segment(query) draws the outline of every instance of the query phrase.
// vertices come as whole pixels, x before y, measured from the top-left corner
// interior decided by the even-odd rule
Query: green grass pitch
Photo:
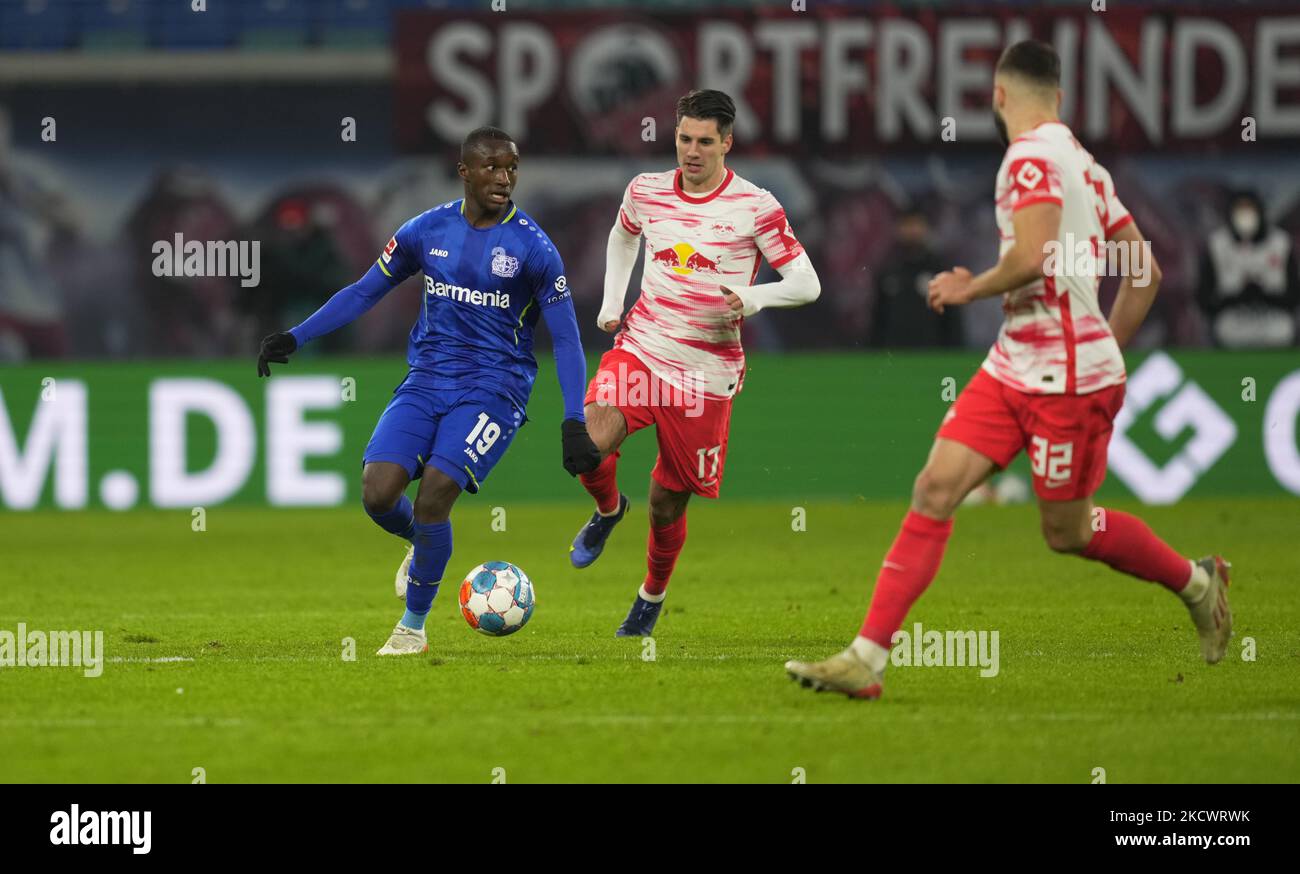
[[[1171,594],[1091,562],[1051,554],[1042,544],[1033,507],[969,507],[960,512],[944,566],[904,626],[999,631],[1000,673],[987,679],[970,667],[890,666],[880,702],[857,702],[798,689],[781,670],[785,658],[827,656],[846,644],[858,627],[877,568],[901,520],[902,503],[808,503],[805,531],[793,531],[790,503],[698,501],[690,508],[689,535],[648,662],[642,641],[613,638],[644,572],[645,505],[639,500],[598,563],[581,572],[569,567],[566,546],[589,510],[583,502],[507,505],[504,532],[492,530],[491,495],[463,499],[455,511],[455,553],[429,622],[430,654],[393,659],[373,656],[402,611],[390,583],[404,545],[375,527],[359,508],[321,511],[211,508],[204,532],[192,532],[189,512],[8,514],[0,523],[5,582],[0,588],[0,629],[103,629],[108,662],[97,679],[74,668],[0,668],[0,781],[190,782],[196,767],[211,781],[491,781],[503,768],[506,781],[792,781],[801,768],[808,781],[1091,781],[1100,767],[1109,781],[1300,781],[1295,739],[1300,720],[1300,596],[1294,559],[1296,503],[1285,499],[1192,501],[1166,508],[1134,508],[1177,548],[1194,556],[1219,550],[1235,563],[1232,593],[1237,635],[1220,666],[1202,664],[1186,610]],[[493,639],[472,632],[456,610],[456,582],[473,564],[493,558],[514,561],[534,579],[539,603],[531,624],[511,638]],[[1242,659],[1244,637],[1255,640],[1256,660]],[[341,658],[348,637],[356,639],[355,661]]]

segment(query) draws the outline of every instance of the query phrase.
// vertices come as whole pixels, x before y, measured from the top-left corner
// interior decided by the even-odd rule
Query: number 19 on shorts
[[[465,440],[467,447],[465,451],[476,463],[481,456],[489,451],[501,434],[501,427],[496,423],[491,421],[486,412],[481,412],[478,416],[476,425]]]

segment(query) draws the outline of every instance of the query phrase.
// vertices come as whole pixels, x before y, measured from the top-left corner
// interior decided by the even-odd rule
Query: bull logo
[[[679,275],[688,275],[696,272],[718,274],[720,270],[717,261],[711,259],[687,243],[679,243],[674,246],[653,252],[652,257],[653,262],[662,264],[666,267]]]

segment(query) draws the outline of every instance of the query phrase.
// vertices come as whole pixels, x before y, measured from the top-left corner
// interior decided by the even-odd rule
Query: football
[[[463,616],[471,627],[482,633],[493,636],[504,636],[516,632],[529,621],[535,606],[535,596],[531,581],[519,567],[504,561],[491,561],[479,565],[468,573],[460,586],[459,603]]]

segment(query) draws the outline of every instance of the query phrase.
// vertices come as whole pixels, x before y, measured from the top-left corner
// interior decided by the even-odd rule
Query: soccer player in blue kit
[[[586,365],[562,260],[544,231],[510,199],[517,180],[519,153],[513,140],[498,128],[482,127],[469,133],[462,144],[458,172],[464,183],[464,198],[433,208],[400,227],[374,265],[358,282],[341,290],[301,324],[263,339],[258,362],[258,376],[270,376],[270,363],[287,363],[289,355],[306,343],[352,322],[415,272],[424,272],[423,303],[408,343],[408,373],[382,415],[363,456],[363,502],[368,515],[385,530],[412,542],[395,582],[407,608],[378,656],[425,652],[428,648],[424,624],[452,551],[451,507],[462,491],[476,493],[526,420],[525,411],[537,370],[532,337],[540,314],[551,333],[565,411],[562,425],[563,467],[573,476],[594,470],[601,458],[585,426]],[[413,505],[405,493],[410,480],[422,479]]]

